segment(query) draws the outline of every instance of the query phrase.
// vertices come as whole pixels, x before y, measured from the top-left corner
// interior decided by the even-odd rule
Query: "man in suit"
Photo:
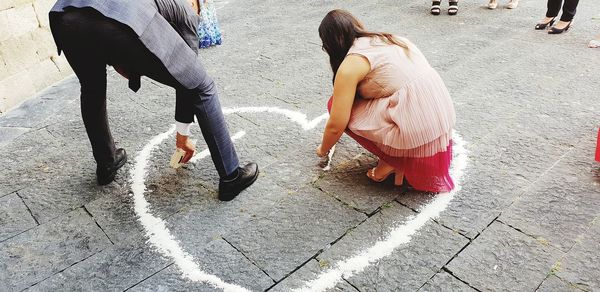
[[[199,20],[197,0],[58,0],[50,12],[50,26],[60,54],[62,50],[81,83],[81,106],[82,116],[97,165],[97,184],[104,185],[113,181],[117,170],[127,161],[125,150],[116,148],[108,123],[106,108],[106,66],[111,65],[122,75],[129,79],[129,87],[136,92],[140,86],[140,76],[145,76],[176,89],[175,117],[177,130],[176,145],[187,153],[182,162],[187,162],[196,150],[188,140],[191,122],[196,117],[220,178],[219,187],[219,200],[230,201],[258,178],[258,166],[252,162],[240,168],[238,158],[228,132],[219,101],[216,86],[197,58],[199,42],[197,34]]]

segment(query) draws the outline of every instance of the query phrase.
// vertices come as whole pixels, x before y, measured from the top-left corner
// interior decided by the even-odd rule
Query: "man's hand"
[[[181,149],[185,151],[185,155],[182,160],[181,163],[186,163],[191,159],[194,154],[196,150],[195,146],[189,140],[188,136],[180,135],[182,134],[177,133],[176,140],[176,147]]]

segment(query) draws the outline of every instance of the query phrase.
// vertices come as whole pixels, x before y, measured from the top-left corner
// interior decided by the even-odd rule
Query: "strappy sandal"
[[[439,15],[441,12],[441,7],[440,9],[441,1],[432,1],[432,5],[430,10],[431,14],[435,15]]]
[[[458,12],[458,1],[449,1],[449,5],[448,12],[449,15],[456,15]]]
[[[535,30],[543,30],[547,28],[548,27],[553,25],[556,19],[556,16],[549,21],[550,22],[544,23],[539,23],[535,25]]]
[[[375,176],[375,173],[376,167],[374,167],[367,172],[367,177],[373,181],[376,182],[380,183],[386,180],[390,175],[395,174],[395,178],[394,183],[397,186],[401,186],[403,183],[404,177],[404,173],[402,172],[398,172],[394,169],[387,173],[382,177],[379,178]]]

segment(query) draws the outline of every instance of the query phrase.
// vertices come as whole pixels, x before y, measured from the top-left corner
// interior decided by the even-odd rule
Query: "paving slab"
[[[488,228],[447,265],[447,269],[454,275],[478,290],[511,291],[530,291],[535,290],[551,271],[555,264],[564,255],[560,251],[499,222],[495,222]]]
[[[26,101],[21,105],[2,115],[0,121],[0,127],[14,127],[36,129],[42,126],[47,119],[52,116],[59,113],[65,105],[74,102],[79,96],[78,80],[74,75],[49,87],[34,97]]]
[[[147,240],[143,226],[139,223],[138,218],[133,208],[133,199],[128,193],[114,193],[116,194],[107,195],[86,204],[85,208],[114,244],[118,246],[126,246],[134,242],[143,242]]]
[[[227,203],[219,202],[214,199],[210,202],[192,209],[184,209],[170,217],[165,219],[172,233],[181,240],[184,245],[191,245],[192,250],[195,244],[207,243],[219,238],[240,237],[246,237],[246,232],[245,227],[249,225],[258,224],[258,221],[267,218],[274,208],[291,196],[289,192],[279,187],[271,185],[264,181],[257,181],[255,186],[241,194],[240,198],[231,203]]]
[[[322,249],[342,236],[350,229],[354,227],[364,220],[366,216],[344,205],[316,189],[306,189],[294,193],[271,208],[269,212],[259,219],[241,225],[238,233],[231,233],[223,237],[260,267],[276,281],[280,280],[313,257]]]
[[[34,130],[18,137],[0,153],[0,157],[8,163],[0,171],[2,177],[14,177],[14,180],[0,180],[0,193],[19,190],[19,194],[30,209],[35,219],[41,223],[46,222],[77,208],[94,199],[116,190],[122,189],[122,185],[115,183],[107,187],[100,187],[96,186],[95,169],[88,141],[82,128],[82,123],[71,119],[72,111],[62,117],[68,118],[56,124],[52,124],[38,130]],[[118,175],[117,180],[123,182],[123,177]],[[59,127],[60,131],[54,132]]]
[[[344,161],[340,161],[340,157],[334,154],[334,158],[338,164],[330,171],[321,175],[314,184],[325,192],[355,209],[366,214],[372,214],[383,205],[393,201],[404,192],[404,188],[394,186],[392,176],[382,183],[375,183],[368,178],[366,174],[370,168],[375,167],[377,163],[377,159],[366,156],[359,157],[358,159],[353,157]],[[346,148],[343,144],[338,148]],[[352,186],[350,190],[347,187]]]
[[[31,130],[27,128],[7,127],[0,127],[0,147],[1,147],[8,144],[13,141],[16,137],[20,136],[25,133],[26,133]]]
[[[218,239],[207,245],[200,244],[194,249],[190,251],[196,262],[204,272],[217,276],[226,282],[250,289],[254,291],[263,291],[270,287],[274,284],[273,280],[224,240]],[[205,283],[193,282],[182,277],[182,274],[176,265],[172,265],[167,268],[159,272],[131,288],[129,291],[216,291],[215,287],[209,285]]]
[[[432,277],[457,253],[468,243],[468,239],[441,226],[430,220],[417,234],[412,236],[413,240],[396,248],[393,253],[368,267],[364,271],[345,279],[360,291],[416,291]],[[391,204],[372,216],[322,253],[317,256],[319,262],[331,268],[335,267],[338,262],[348,259],[364,251],[374,245],[379,240],[385,240],[392,228],[403,224],[415,215],[414,211],[395,203]]]
[[[594,165],[592,161],[585,158],[592,156],[594,146],[596,141],[592,141],[592,135],[574,149],[568,153],[539,181],[525,194],[506,210],[498,219],[530,235],[546,241],[565,252],[569,251],[576,243],[579,237],[586,233],[590,225],[600,214],[599,210],[600,206],[600,191],[598,179],[590,175]]]
[[[600,217],[597,217],[587,231],[586,231],[578,237],[577,243],[561,260],[556,270],[556,275],[565,281],[568,281],[571,285],[583,290],[590,291],[595,291],[600,289],[600,273],[598,269],[598,251],[600,247],[600,242],[597,237],[600,236]]]
[[[0,242],[4,241],[24,231],[37,226],[37,224],[29,211],[17,193],[11,194],[0,198]]]
[[[110,246],[110,242],[106,236],[83,209],[78,209],[61,218],[28,231],[1,243],[0,244],[0,271],[0,291],[20,291],[49,277],[85,259]]]
[[[171,264],[158,253],[144,246],[114,246],[106,249],[72,266],[29,288],[25,291],[124,291],[165,268],[165,267]]]
[[[200,51],[200,59],[216,82],[223,107],[271,106],[301,112],[310,120],[326,112],[326,103],[332,92],[331,71],[317,31],[321,19],[330,9],[345,8],[361,18],[368,29],[404,35],[416,44],[442,76],[454,100],[457,113],[457,131],[467,143],[469,161],[460,190],[439,217],[430,222],[388,258],[337,285],[333,291],[462,290],[542,290],[598,289],[596,272],[598,235],[595,231],[598,187],[591,160],[600,113],[597,100],[600,60],[598,51],[584,48],[588,40],[597,33],[596,11],[589,2],[579,4],[576,27],[557,37],[532,28],[545,13],[545,5],[531,1],[521,2],[518,9],[487,10],[484,2],[461,2],[458,16],[440,15],[429,15],[430,2],[420,0],[400,1],[313,0],[307,1],[216,1],[224,45]],[[227,281],[256,290],[286,291],[318,275],[340,260],[370,246],[393,226],[415,215],[436,195],[369,182],[364,174],[377,160],[344,135],[328,172],[313,152],[320,141],[324,122],[305,132],[284,116],[259,113],[227,114],[226,119],[231,134],[246,130],[246,135],[235,143],[242,162],[257,161],[262,172],[258,182],[230,203],[217,201],[218,178],[209,157],[176,172],[168,167],[168,160],[174,149],[174,137],[169,137],[154,150],[148,169],[145,198],[153,215],[163,220],[176,241],[203,269]],[[8,290],[1,284],[10,283],[40,290],[114,290],[159,291],[215,291],[214,287],[186,281],[171,259],[157,255],[133,209],[129,178],[132,160],[118,173],[116,182],[106,187],[95,186],[94,162],[80,115],[77,79],[72,77],[0,118],[0,203],[0,212],[0,239],[3,232],[14,234],[0,243],[0,254],[6,256],[5,244],[24,238],[22,244],[41,250],[35,263],[6,258],[12,269],[4,269],[5,260],[0,256],[0,290]],[[127,88],[127,81],[108,68],[108,114],[115,141],[133,158],[153,136],[167,131],[174,122],[175,90],[143,77],[141,90],[135,94]],[[70,214],[81,211],[85,222],[72,240],[67,240],[68,258],[60,258],[42,244],[57,245],[75,220]],[[191,130],[200,150],[206,147],[196,124]],[[107,233],[106,242],[87,234],[90,230]],[[71,242],[93,237],[89,248]],[[17,192],[23,198],[23,205],[13,196]],[[26,217],[25,203],[34,217]],[[65,230],[56,233],[58,221]]]
[[[291,275],[280,282],[269,290],[273,292],[281,292],[290,291],[299,287],[301,287],[308,281],[312,280],[322,272],[324,272],[328,267],[327,265],[318,261],[314,259],[309,261],[298,270]],[[352,292],[358,292],[359,290],[352,286],[346,281],[342,281],[336,285],[331,289],[325,291],[330,292],[337,291]]]

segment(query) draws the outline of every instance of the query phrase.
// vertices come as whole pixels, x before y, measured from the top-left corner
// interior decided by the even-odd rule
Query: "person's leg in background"
[[[563,6],[562,9],[562,14],[560,20],[561,21],[567,22],[571,22],[575,16],[577,7],[579,0],[564,0]]]
[[[571,24],[576,12],[576,10],[579,0],[564,0],[562,8],[562,14],[558,23],[551,27],[548,33],[551,34],[560,34],[565,31],[566,31],[570,28]]]
[[[542,30],[546,29],[554,24],[555,20],[559,13],[562,5],[562,0],[547,0],[547,10],[545,18],[543,20],[536,24],[535,29],[538,30]]]

